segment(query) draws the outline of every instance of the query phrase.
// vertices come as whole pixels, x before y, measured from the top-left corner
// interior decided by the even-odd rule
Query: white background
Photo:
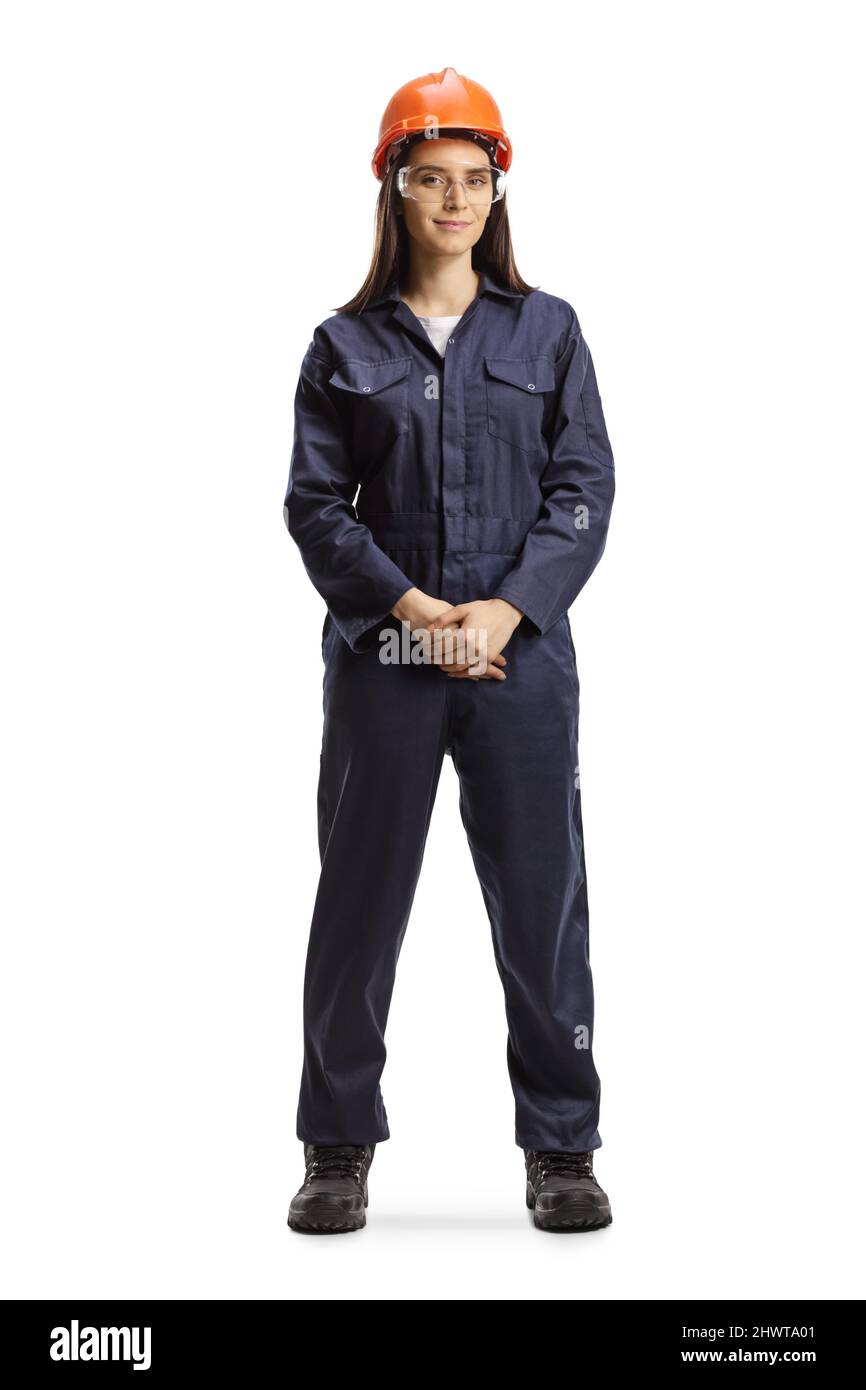
[[[854,4],[465,5],[458,11],[250,3],[4,4],[0,45],[2,234],[3,950],[3,1292],[10,1297],[460,1299],[864,1297],[862,520],[864,515],[862,65]],[[386,100],[403,81],[449,64],[486,85],[500,105],[515,148],[509,202],[518,265],[527,280],[573,303],[593,353],[618,474],[608,551],[571,613],[582,690],[581,758],[602,1110],[596,1171],[613,1204],[609,1231],[566,1240],[535,1231],[524,1205],[523,1158],[514,1141],[501,990],[447,759],[416,905],[400,962],[382,1083],[393,1136],[376,1151],[366,1232],[328,1241],[293,1235],[284,1222],[303,1169],[294,1127],[301,1059],[301,975],[317,873],[315,794],[321,724],[321,603],[282,524],[297,371],[314,327],[360,286],[369,260],[376,185],[369,164]]]

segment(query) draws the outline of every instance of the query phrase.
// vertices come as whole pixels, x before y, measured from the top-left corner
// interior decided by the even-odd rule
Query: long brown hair
[[[403,200],[396,186],[397,172],[405,160],[401,157],[393,159],[382,181],[376,207],[374,243],[370,266],[363,285],[351,300],[335,309],[337,313],[360,312],[381,295],[395,275],[401,282],[409,269],[409,239],[404,218],[395,210]],[[472,250],[472,266],[475,271],[485,271],[503,287],[523,293],[530,293],[539,287],[526,283],[516,269],[506,205],[507,194],[493,204],[482,234]],[[419,139],[425,138],[423,132],[410,141],[400,155]]]

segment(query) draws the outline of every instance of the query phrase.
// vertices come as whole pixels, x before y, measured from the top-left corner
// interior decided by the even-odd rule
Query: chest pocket
[[[411,359],[407,357],[379,362],[347,360],[340,363],[330,377],[330,385],[342,393],[352,426],[353,441],[361,456],[372,458],[391,448],[408,429],[408,393]]]
[[[512,358],[485,356],[486,377],[485,381],[488,433],[524,451],[535,454],[546,450],[542,429],[545,403],[555,386],[555,375],[552,361],[548,357]]]

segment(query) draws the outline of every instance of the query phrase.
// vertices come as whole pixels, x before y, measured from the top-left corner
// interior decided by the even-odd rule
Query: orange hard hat
[[[373,172],[380,181],[389,167],[392,144],[398,146],[411,135],[433,128],[444,133],[449,130],[470,131],[487,138],[491,160],[506,173],[513,157],[511,143],[504,129],[499,109],[489,92],[477,83],[457,73],[452,66],[439,72],[423,75],[403,85],[389,101],[380,124],[379,139],[372,161]]]

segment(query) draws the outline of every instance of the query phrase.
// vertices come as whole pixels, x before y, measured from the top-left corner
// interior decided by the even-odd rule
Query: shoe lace
[[[553,1174],[574,1175],[582,1177],[593,1177],[591,1152],[535,1151],[533,1156],[538,1168],[539,1178],[543,1179]]]
[[[326,1176],[341,1176],[350,1178],[360,1182],[362,1169],[366,1158],[366,1146],[347,1145],[316,1147],[310,1155],[307,1166],[307,1182]]]

